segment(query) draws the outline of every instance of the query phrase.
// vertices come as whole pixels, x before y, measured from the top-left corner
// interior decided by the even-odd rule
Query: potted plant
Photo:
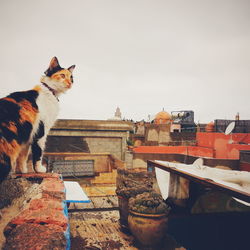
[[[122,228],[123,229],[127,229],[128,225],[128,212],[129,214],[128,203],[130,198],[136,196],[136,195],[144,192],[148,192],[152,191],[153,184],[152,173],[147,172],[136,169],[118,169],[117,182],[116,193],[118,197],[118,201],[120,218],[120,224]]]
[[[151,192],[145,192],[137,195],[133,198],[130,198],[129,203],[129,209],[128,224],[130,229],[132,233],[135,237],[138,242],[145,247],[154,247],[160,244],[166,232],[167,224],[168,217],[167,216],[170,210],[170,208],[163,200],[161,195],[153,191]]]

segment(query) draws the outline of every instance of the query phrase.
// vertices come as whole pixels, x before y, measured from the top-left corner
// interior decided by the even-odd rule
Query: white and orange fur
[[[70,89],[73,83],[72,73],[76,65],[73,65],[67,69],[61,68],[57,58],[53,57],[47,70],[44,76],[41,77],[41,84],[36,86],[32,90],[21,92],[15,92],[4,98],[0,99],[0,180],[3,180],[10,172],[15,173],[17,168],[22,173],[28,173],[27,163],[28,155],[32,150],[33,166],[36,172],[46,172],[46,167],[42,166],[41,162],[43,150],[44,150],[47,136],[57,117],[59,110],[59,106],[58,97],[63,93]]]

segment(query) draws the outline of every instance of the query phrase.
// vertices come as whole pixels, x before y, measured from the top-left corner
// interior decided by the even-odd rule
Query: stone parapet
[[[43,225],[38,224],[34,223],[25,223],[18,225],[9,232],[4,249],[33,249],[66,249],[66,241],[64,232],[60,226],[51,224]]]
[[[40,182],[39,193],[36,193],[33,197],[26,201],[26,204],[16,216],[9,221],[4,230],[4,234],[6,238],[6,242],[3,249],[70,249],[69,228],[69,223],[67,213],[67,208],[65,200],[65,188],[60,175],[47,173],[49,174],[29,174],[19,175],[18,177],[26,178],[31,181]]]
[[[101,120],[78,120],[62,119],[58,119],[54,125],[51,130],[51,132],[54,130],[82,130],[91,131],[96,130],[101,131],[99,130],[110,131],[108,130],[115,131],[129,131],[133,130],[133,123],[125,121],[121,121]]]

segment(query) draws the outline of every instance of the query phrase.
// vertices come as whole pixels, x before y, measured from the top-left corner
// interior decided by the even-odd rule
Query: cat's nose
[[[71,88],[72,84],[72,82],[68,80],[66,82],[67,88]]]

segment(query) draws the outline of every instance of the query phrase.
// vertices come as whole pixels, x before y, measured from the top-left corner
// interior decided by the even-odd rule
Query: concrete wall
[[[146,124],[145,141],[145,145],[162,145],[166,144],[171,141],[170,134],[170,124]]]
[[[126,154],[125,161],[127,169],[128,168],[133,168],[133,152],[131,151],[127,151]]]
[[[117,137],[107,137],[109,138],[101,137],[86,137],[85,140],[87,142],[89,149],[90,153],[99,153],[108,152],[113,155],[119,159],[123,159],[123,154],[122,139],[121,137],[115,138]]]
[[[214,149],[215,154],[214,155],[215,158],[228,159],[239,159],[240,151],[241,150],[250,150],[250,145],[248,145],[250,142],[250,134],[248,133],[235,133],[231,135],[226,135],[223,133],[197,133],[197,145],[201,147],[205,147]]]
[[[125,160],[125,156],[127,148],[127,140],[129,136],[129,131],[133,131],[133,123],[129,122],[121,121],[112,121],[82,120],[65,120],[59,119],[55,124],[50,131],[49,135],[53,140],[53,136],[60,137],[80,137],[86,146],[90,153],[109,153],[121,160]],[[64,152],[75,152],[73,148],[69,146],[68,151],[66,148]],[[52,150],[48,152],[53,152]]]
[[[174,133],[170,133],[171,141],[168,145],[178,146],[181,145],[196,145],[196,133],[194,132],[172,132]]]
[[[148,154],[142,153],[134,153],[133,164],[133,168],[147,168],[147,161],[150,160],[157,160],[168,161],[173,162],[174,161],[182,163],[191,164],[199,157],[189,155],[179,154],[173,154],[147,153]],[[239,170],[239,160],[220,159],[208,158],[203,158],[204,162],[204,166],[205,165],[212,167],[219,166],[223,166],[228,167],[235,170]]]
[[[171,132],[171,124],[145,124],[145,132],[142,136],[142,134],[137,134],[133,135],[132,139],[134,143],[135,146],[139,146],[143,145],[148,146],[155,146],[184,145],[195,145],[196,143],[196,133],[194,132]]]
[[[153,153],[158,154],[178,154],[189,155],[197,157],[213,157],[214,153],[214,150],[211,148],[200,147],[194,146],[148,146],[142,146],[133,149],[134,153],[142,153],[149,154]]]
[[[111,172],[113,168],[114,169],[118,167],[124,167],[124,162],[109,154],[101,153],[90,154],[72,153],[45,153],[43,157],[51,160],[49,161],[64,160],[93,160],[94,162],[94,173],[96,174],[106,172]]]

